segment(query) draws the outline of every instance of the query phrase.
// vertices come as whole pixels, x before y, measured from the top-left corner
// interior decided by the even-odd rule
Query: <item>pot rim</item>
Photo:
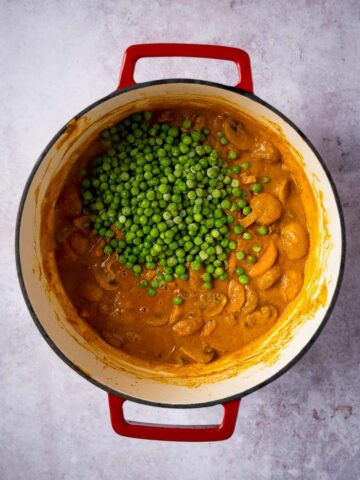
[[[199,408],[213,406],[242,398],[271,383],[283,375],[301,359],[314,343],[327,323],[337,300],[344,274],[346,250],[345,222],[340,200],[335,184],[324,161],[314,146],[302,131],[286,116],[274,107],[253,93],[238,88],[204,80],[181,78],[149,81],[137,84],[117,90],[94,102],[74,116],[73,119],[78,119],[100,104],[112,98],[130,91],[161,84],[182,83],[199,84],[227,90],[249,98],[271,110],[292,127],[301,137],[313,152],[323,169],[331,187],[336,203],[339,215],[341,234],[341,260],[336,284],[330,304],[318,328],[310,339],[295,357],[276,373],[257,385],[243,392],[220,399],[202,403],[186,404],[169,404],[150,401],[126,395],[99,382],[84,372],[66,357],[48,335],[34,311],[25,286],[20,257],[20,228],[24,205],[34,177],[41,163],[51,148],[68,127],[68,123],[63,126],[52,138],[42,152],[31,171],[24,188],[21,198],[16,219],[15,242],[15,254],[17,274],[20,286],[25,303],[36,326],[50,347],[64,362],[76,372],[91,383],[105,391],[134,402],[146,405],[167,408]]]

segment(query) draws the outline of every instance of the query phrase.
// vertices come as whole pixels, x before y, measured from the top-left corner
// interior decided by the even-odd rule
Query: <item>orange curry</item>
[[[219,156],[231,171],[231,177],[240,188],[245,207],[235,198],[237,209],[227,210],[230,220],[227,238],[235,247],[227,252],[222,274],[204,283],[205,264],[194,270],[185,259],[187,274],[170,276],[166,282],[153,281],[157,278],[164,278],[164,268],[160,265],[143,264],[137,272],[119,261],[120,253],[105,245],[116,245],[116,239],[124,241],[124,236],[119,224],[111,226],[114,235],[110,242],[93,227],[91,213],[85,208],[82,193],[84,175],[90,175],[98,157],[106,154],[110,144],[106,136],[96,140],[82,153],[69,175],[57,202],[55,221],[56,259],[60,277],[66,292],[81,317],[100,334],[107,343],[140,360],[161,364],[207,363],[243,347],[263,335],[272,328],[288,304],[295,299],[302,287],[309,240],[304,209],[299,194],[299,180],[291,169],[291,161],[284,161],[276,136],[245,117],[233,118],[227,114],[220,114],[212,108],[173,108],[153,112],[148,126],[165,123],[185,133],[184,122],[189,121],[192,131],[201,132],[206,129],[206,143],[218,152]],[[146,287],[152,284],[157,286],[155,294]]]

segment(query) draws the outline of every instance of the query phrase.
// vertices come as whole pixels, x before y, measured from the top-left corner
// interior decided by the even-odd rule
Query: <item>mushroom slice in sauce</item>
[[[207,317],[212,317],[220,314],[223,310],[227,302],[227,298],[225,294],[218,292],[208,292],[200,295],[200,307],[204,316]]]
[[[228,313],[234,313],[239,311],[243,305],[245,301],[245,291],[243,285],[239,283],[239,281],[232,279],[229,284],[228,291],[228,296],[229,300],[226,306],[225,311]]]
[[[96,264],[94,271],[95,278],[99,286],[105,290],[109,290],[108,291],[117,289],[119,285],[119,270],[117,273],[115,269],[119,269],[119,264],[114,256],[109,256],[105,261],[101,261]]]
[[[188,336],[198,331],[202,328],[203,324],[203,320],[201,316],[199,311],[193,311],[186,314],[186,318],[182,319],[178,321],[173,325],[172,329],[175,335],[180,336]]]
[[[280,291],[285,301],[289,302],[293,300],[297,296],[301,289],[303,284],[303,277],[302,273],[296,270],[289,270],[284,273],[281,279],[280,284]]]
[[[169,323],[169,319],[165,316],[163,314],[154,312],[150,316],[145,319],[145,322],[149,325],[157,327],[160,327],[165,325]]]
[[[279,219],[281,215],[282,211],[282,207],[280,201],[276,197],[271,194],[267,193],[262,193],[257,195],[256,195],[251,199],[250,204],[252,211],[256,216],[256,221],[263,225],[269,225]]]
[[[248,285],[247,284],[244,288],[246,296],[246,300],[244,305],[241,310],[242,312],[246,314],[251,313],[257,308],[259,299],[258,295],[256,291],[252,286]]]
[[[247,132],[244,127],[240,122],[230,118],[227,118],[223,124],[223,128],[225,136],[233,146],[240,150],[248,150],[252,145],[252,140],[250,136]]]
[[[280,278],[282,274],[282,271],[279,265],[275,265],[264,273],[264,274],[257,279],[257,285],[260,290],[266,290],[272,287]]]
[[[264,161],[266,163],[274,163],[280,161],[280,154],[277,148],[271,143],[264,139],[256,140],[254,147],[251,153],[253,159],[258,160]]]
[[[209,336],[212,334],[215,329],[217,325],[216,321],[214,318],[208,321],[207,322],[202,329],[201,334],[201,336]]]
[[[277,196],[284,206],[290,194],[291,186],[291,180],[288,178],[283,178],[275,187],[275,192]]]
[[[89,247],[89,243],[87,239],[81,233],[77,232],[73,232],[70,237],[69,240],[71,247],[78,255],[82,255],[85,254]]]
[[[307,234],[304,228],[300,223],[296,222],[290,222],[283,228],[281,233],[283,245],[285,252],[287,256],[290,260],[296,260],[301,258],[305,256],[308,250],[308,239]]]
[[[208,363],[212,361],[215,355],[215,351],[211,347],[206,345],[207,346],[199,346],[199,348],[192,346],[191,347],[185,346],[181,346],[179,349],[179,354],[184,355],[190,359],[195,362],[204,364]]]
[[[270,305],[266,305],[255,311],[247,315],[244,322],[244,325],[249,328],[252,328],[259,324],[272,323],[277,319],[278,312],[275,306]]]
[[[104,340],[109,344],[117,348],[121,348],[124,344],[124,342],[121,336],[118,334],[111,332],[107,331],[103,331],[101,334]]]
[[[94,281],[89,280],[84,282],[79,285],[78,292],[80,295],[90,302],[99,302],[102,297],[104,292],[103,291]]]

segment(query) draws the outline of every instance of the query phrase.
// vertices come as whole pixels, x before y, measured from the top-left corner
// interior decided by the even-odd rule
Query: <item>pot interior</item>
[[[183,405],[208,404],[253,390],[276,376],[294,361],[316,335],[331,307],[342,270],[342,232],[340,214],[333,188],[326,173],[313,149],[300,133],[277,112],[261,101],[248,94],[205,82],[179,81],[165,81],[139,85],[135,88],[114,93],[90,107],[72,120],[50,143],[42,155],[33,172],[24,197],[18,232],[18,258],[24,293],[37,324],[46,339],[69,365],[103,388],[143,401],[164,405]],[[172,369],[146,369],[114,354],[114,349],[101,340],[77,315],[75,310],[67,299],[58,279],[47,276],[49,264],[44,263],[44,245],[40,241],[41,216],[47,213],[51,222],[51,212],[42,210],[44,200],[51,194],[55,201],[65,176],[75,161],[82,146],[92,140],[99,131],[136,111],[155,108],[172,102],[211,103],[219,109],[240,110],[280,133],[291,146],[312,187],[318,207],[316,225],[312,225],[310,262],[306,272],[303,291],[286,311],[286,317],[270,335],[240,356],[233,354],[210,366]]]

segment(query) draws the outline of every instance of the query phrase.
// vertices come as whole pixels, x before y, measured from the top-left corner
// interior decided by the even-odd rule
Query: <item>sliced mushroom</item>
[[[266,323],[274,323],[277,318],[278,314],[277,307],[270,305],[266,305],[255,311],[247,315],[245,319],[244,324],[246,327],[251,328],[258,324],[262,325]]]
[[[266,244],[260,257],[257,262],[252,267],[249,272],[252,277],[263,275],[267,271],[272,267],[276,260],[278,253],[278,251],[275,243],[271,238],[267,244]]]
[[[212,317],[217,315],[221,313],[227,303],[227,299],[226,295],[219,292],[208,292],[200,295],[200,307],[205,317]]]
[[[180,318],[182,311],[182,307],[179,305],[174,305],[171,312],[169,320],[169,324],[172,325],[174,325]]]
[[[75,232],[71,234],[69,241],[72,249],[79,255],[83,255],[87,251],[89,247],[88,240],[81,234],[77,232]]]
[[[138,342],[140,338],[139,334],[133,331],[127,331],[125,334],[127,342],[134,343]]]
[[[195,120],[194,123],[194,129],[197,130],[201,130],[205,127],[206,121],[206,119],[204,115],[200,114],[198,115],[197,115]]]
[[[290,260],[294,260],[299,259],[305,256],[308,250],[308,239],[307,232],[301,224],[297,222],[291,222],[284,227],[282,231],[282,240],[284,249],[287,256]]]
[[[156,271],[154,270],[145,270],[142,276],[145,280],[150,281],[156,276]]]
[[[169,319],[167,316],[160,313],[153,312],[150,317],[145,318],[145,322],[149,325],[156,327],[160,327],[166,325],[168,322],[169,324]]]
[[[69,182],[65,187],[60,195],[56,208],[60,210],[62,215],[66,216],[75,217],[81,215],[82,204],[80,196],[79,190],[75,184]]]
[[[275,265],[267,271],[261,276],[257,279],[257,285],[259,289],[264,291],[272,287],[280,278],[282,274],[282,271],[279,265]]]
[[[229,300],[226,306],[225,311],[228,313],[234,313],[239,312],[245,301],[245,291],[243,285],[239,283],[239,281],[233,279],[229,282],[228,291],[228,296]]]
[[[274,145],[268,141],[264,139],[260,140],[258,139],[255,143],[254,147],[251,153],[253,159],[258,160],[264,161],[266,163],[274,163],[280,161],[280,153]]]
[[[242,184],[246,185],[254,183],[256,183],[257,180],[255,175],[242,174],[241,176],[240,174],[240,180]]]
[[[81,231],[86,232],[88,231],[88,227],[85,227],[84,224],[87,224],[85,223],[90,222],[91,218],[90,215],[83,215],[78,217],[73,220],[73,224],[76,228],[77,229]]]
[[[101,238],[95,243],[95,244],[91,250],[93,251],[95,256],[98,257],[103,257],[104,255],[104,251],[103,251],[106,244],[105,240]]]
[[[236,325],[237,325],[237,320],[234,313],[223,313],[220,318],[221,322],[225,323],[228,325],[226,326],[232,327]]]
[[[239,213],[238,218],[238,220],[239,224],[245,228],[246,228],[250,226],[257,221],[257,214],[256,212],[252,212],[244,217],[242,217]]]
[[[301,289],[303,284],[303,277],[302,273],[296,270],[287,270],[282,277],[280,283],[280,291],[283,297],[286,302],[290,302],[297,296]]]
[[[193,347],[181,346],[179,350],[180,355],[185,355],[189,359],[195,362],[205,364],[210,362],[214,359],[215,353],[214,349],[209,346],[202,346],[198,348]]]
[[[112,332],[107,331],[103,331],[101,334],[105,341],[109,344],[115,347],[120,348],[123,346],[124,342],[122,338],[119,334]]]
[[[203,327],[200,335],[203,336],[210,336],[216,328],[217,324],[215,319],[211,319]]]
[[[203,282],[201,278],[200,272],[190,269],[189,274],[189,285],[191,290],[193,294],[196,294],[201,290]]]
[[[77,260],[78,256],[70,246],[68,242],[64,241],[59,244],[59,246],[57,254],[59,259],[64,259],[65,261],[69,261],[73,262]]]
[[[246,314],[251,313],[257,308],[259,299],[258,295],[256,291],[252,286],[248,285],[247,285],[243,288],[245,289],[246,299],[244,306],[243,306],[241,311]]]
[[[213,125],[213,129],[211,129],[215,131],[215,136],[218,131],[223,131],[223,127],[225,119],[225,114],[219,114],[214,118]]]
[[[115,256],[110,256],[107,260],[98,262],[95,266],[94,272],[95,278],[99,286],[104,289],[109,291],[117,289],[119,286],[119,270],[116,273],[116,269],[119,269],[119,265],[117,261]]]
[[[290,194],[291,188],[291,181],[289,178],[285,178],[280,181],[275,187],[275,192],[277,196],[283,205],[284,205],[288,198]]]
[[[174,111],[170,110],[164,110],[159,114],[158,119],[159,122],[173,122],[175,118],[175,116]]]
[[[263,225],[269,225],[279,219],[281,215],[282,211],[282,207],[280,201],[274,196],[268,193],[263,193],[256,195],[251,199],[250,204],[253,213],[256,217],[256,221]]]
[[[224,134],[231,144],[240,150],[248,150],[252,145],[252,140],[250,136],[246,131],[241,123],[231,118],[228,118],[224,121],[223,126]]]
[[[174,333],[178,336],[187,336],[191,335],[201,329],[203,325],[203,319],[198,311],[194,311],[187,314],[185,319],[180,320],[174,324],[172,328]]]
[[[98,302],[102,297],[104,292],[103,291],[95,282],[91,281],[87,281],[85,282],[80,284],[79,288],[78,289],[79,294],[85,298],[87,300],[91,302]]]

